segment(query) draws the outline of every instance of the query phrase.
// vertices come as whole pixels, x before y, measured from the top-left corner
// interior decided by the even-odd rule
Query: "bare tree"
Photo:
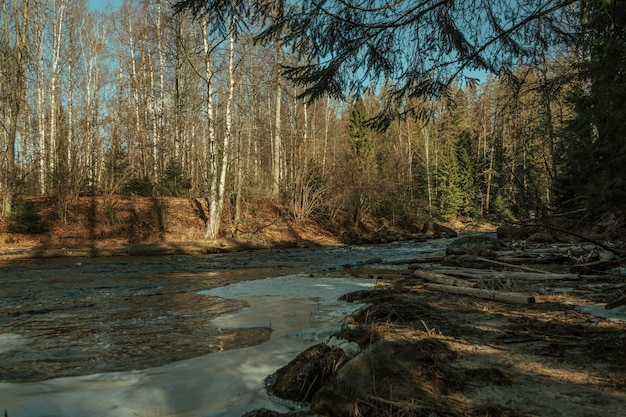
[[[2,35],[2,45],[0,45],[0,65],[2,69],[0,77],[0,98],[2,102],[0,142],[2,149],[0,164],[3,174],[0,178],[0,188],[3,192],[1,214],[6,217],[11,214],[13,198],[17,191],[18,181],[18,173],[16,167],[16,143],[18,131],[18,125],[27,94],[27,85],[26,76],[29,51],[29,46],[27,40],[27,30],[29,22],[29,2],[13,0],[12,5],[9,1],[5,1],[2,9],[4,28]]]

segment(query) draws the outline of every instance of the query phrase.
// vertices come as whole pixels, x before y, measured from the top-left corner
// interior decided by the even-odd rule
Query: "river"
[[[324,340],[343,325],[343,319],[358,307],[337,300],[342,294],[374,286],[374,279],[350,277],[341,270],[358,264],[409,259],[420,254],[442,252],[449,240],[424,241],[343,247],[250,251],[209,255],[127,258],[95,258],[23,261],[0,265],[0,409],[6,409],[10,417],[79,416],[238,416],[259,406],[282,411],[285,407],[269,400],[263,386],[263,379],[308,347]]]

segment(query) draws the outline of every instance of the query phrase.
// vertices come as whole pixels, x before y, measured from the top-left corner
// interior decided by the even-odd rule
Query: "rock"
[[[512,226],[514,225],[505,224],[497,228],[497,238],[504,240],[525,240],[529,235],[529,231],[525,230],[520,227]]]
[[[418,404],[435,404],[442,396],[449,393],[449,388],[457,385],[450,375],[447,365],[454,360],[455,356],[443,343],[434,339],[424,339],[414,343],[400,343],[385,341],[376,342],[338,370],[334,376],[316,393],[311,402],[311,410],[321,415],[337,417],[351,417],[355,415],[376,415],[369,407],[373,407],[371,399],[375,396],[389,397],[394,401],[414,401]]]
[[[427,237],[435,238],[439,238],[454,237],[458,236],[457,232],[449,228],[434,222],[431,218],[424,225],[422,229],[422,233],[426,234]]]
[[[502,243],[497,239],[489,236],[481,235],[472,235],[468,236],[464,236],[455,240],[449,244],[446,250],[446,255],[480,254],[481,252],[498,251],[503,249]]]
[[[267,387],[270,395],[279,399],[295,403],[304,403],[309,402],[318,389],[327,381],[336,370],[349,359],[342,349],[331,347],[325,344],[317,344],[302,352],[291,361],[268,378]]]

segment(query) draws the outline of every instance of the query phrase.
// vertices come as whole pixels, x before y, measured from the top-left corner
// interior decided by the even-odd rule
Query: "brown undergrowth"
[[[150,254],[204,253],[217,251],[295,246],[308,246],[379,242],[413,239],[421,235],[422,223],[398,224],[383,219],[367,218],[358,225],[337,221],[331,224],[322,224],[312,219],[298,221],[291,216],[286,206],[267,200],[248,201],[243,204],[240,217],[235,220],[234,213],[227,210],[222,220],[222,233],[218,240],[208,240],[203,236],[207,217],[207,205],[204,199],[121,196],[106,198],[100,196],[80,197],[68,206],[65,220],[61,219],[51,198],[27,198],[34,202],[45,226],[43,233],[29,234],[7,233],[7,220],[0,222],[0,258],[32,257],[133,255]]]

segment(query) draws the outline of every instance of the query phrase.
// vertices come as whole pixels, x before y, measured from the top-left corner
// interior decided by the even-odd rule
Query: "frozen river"
[[[342,326],[345,317],[356,307],[337,300],[343,294],[373,286],[373,280],[357,278],[341,273],[343,268],[380,259],[386,261],[409,259],[419,254],[444,251],[447,240],[333,248],[295,249],[242,252],[216,255],[66,260],[10,263],[0,266],[0,409],[6,409],[11,417],[48,416],[237,416],[258,407],[285,410],[282,405],[272,402],[265,393],[263,379],[309,346],[323,341]]]

